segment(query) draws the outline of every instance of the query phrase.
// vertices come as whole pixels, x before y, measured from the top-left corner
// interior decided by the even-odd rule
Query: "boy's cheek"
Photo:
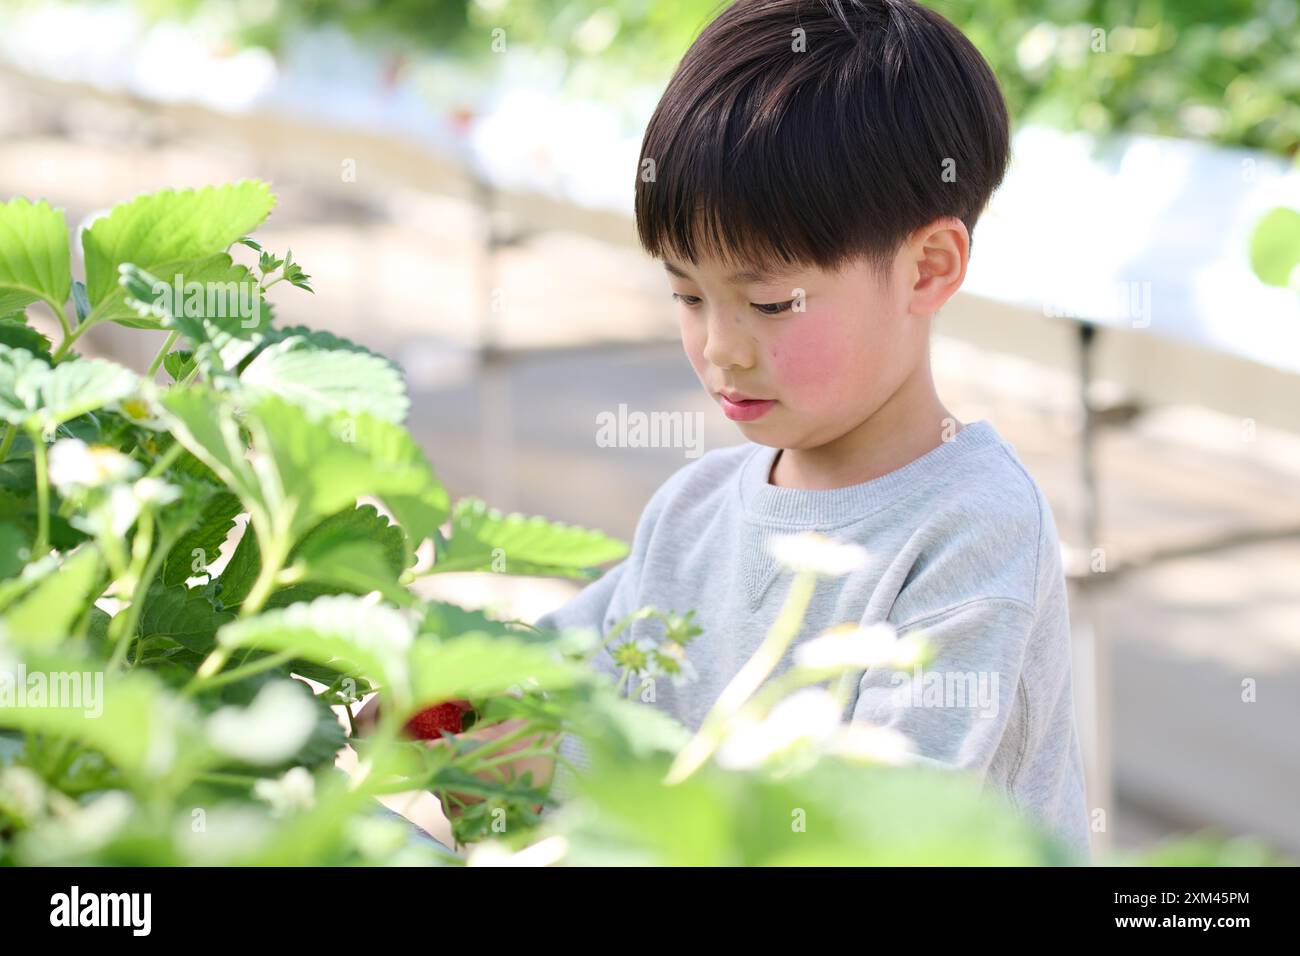
[[[842,402],[864,386],[863,378],[872,374],[870,357],[862,347],[834,321],[800,323],[768,347],[768,360],[772,373],[770,380],[779,395],[790,404],[809,408]]]

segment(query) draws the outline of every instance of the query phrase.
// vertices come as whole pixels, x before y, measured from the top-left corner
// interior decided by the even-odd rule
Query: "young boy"
[[[975,223],[1004,174],[1008,153],[1007,109],[993,74],[970,42],[939,14],[908,0],[737,0],[701,32],[674,74],[645,132],[634,203],[640,241],[665,266],[687,356],[701,383],[749,441],[709,452],[672,475],[647,503],[627,558],[538,624],[546,628],[589,627],[600,633],[641,605],[696,614],[703,632],[687,649],[698,678],[681,686],[658,682],[654,704],[693,730],[768,632],[791,580],[767,552],[772,536],[808,529],[867,548],[867,568],[819,583],[796,645],[839,623],[890,621],[901,635],[923,630],[938,653],[926,672],[977,678],[992,699],[922,707],[886,667],[863,671],[844,717],[898,729],[929,761],[977,773],[1088,859],[1088,827],[1082,761],[1073,708],[1067,596],[1053,514],[1035,482],[989,421],[959,422],[937,396],[929,365],[930,321],[963,283]],[[652,619],[634,623],[628,637],[659,636],[661,625]],[[565,738],[560,752],[581,767],[585,756],[574,738]],[[618,675],[607,651],[599,669]],[[776,672],[791,666],[793,645]]]

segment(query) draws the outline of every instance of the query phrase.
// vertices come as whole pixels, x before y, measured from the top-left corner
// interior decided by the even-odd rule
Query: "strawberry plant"
[[[572,695],[592,679],[576,649],[534,629],[420,597],[412,585],[426,572],[491,570],[585,577],[627,549],[599,532],[496,512],[473,498],[454,504],[403,423],[409,403],[400,369],[387,358],[330,333],[276,324],[268,290],[312,289],[302,266],[251,238],[275,203],[265,183],[247,181],[221,187],[147,195],[119,205],[83,233],[84,275],[73,278],[65,217],[46,203],[17,199],[0,206],[0,797],[0,861],[335,863],[372,858],[395,839],[374,796],[465,781],[506,811],[510,825],[531,824],[546,793],[529,778],[492,783],[484,748],[425,749],[409,737],[431,737],[429,707],[441,701],[473,702],[482,723],[524,717],[538,728],[559,728],[559,691]],[[106,323],[153,332],[162,342],[147,370],[135,371],[75,349],[87,329]],[[386,704],[377,732],[356,743],[366,772],[354,780],[333,765],[358,698],[380,687]],[[50,310],[61,334],[53,341],[32,325],[30,312]],[[457,823],[463,840],[475,836],[471,819]],[[463,730],[460,719],[439,724],[449,735]],[[420,546],[430,546],[432,560],[419,567]]]
[[[496,511],[474,497],[453,502],[403,423],[409,404],[400,368],[383,356],[328,332],[278,324],[269,296],[312,291],[303,267],[251,237],[275,205],[267,184],[247,181],[220,187],[145,195],[117,206],[82,234],[82,273],[74,277],[64,215],[44,202],[15,199],[0,207],[0,865],[460,863],[385,814],[376,796],[429,789],[453,812],[454,835],[478,859],[632,863],[1051,862],[1065,859],[1059,846],[967,783],[927,769],[890,767],[889,741],[860,726],[790,731],[790,715],[838,713],[850,669],[875,647],[834,635],[798,668],[764,682],[798,627],[816,570],[798,569],[790,609],[694,736],[657,709],[624,696],[629,677],[685,676],[684,649],[699,631],[691,615],[641,607],[601,636],[583,631],[550,632],[419,595],[419,578],[455,571],[567,576],[586,581],[628,549],[600,532]],[[593,761],[562,805],[533,772],[506,773],[506,763],[556,755],[554,740],[567,732],[584,742]],[[77,352],[86,330],[108,323],[161,338],[155,358],[141,371]],[[636,619],[661,622],[664,640],[614,643]],[[358,700],[374,690],[384,704],[360,734]],[[615,687],[592,663],[606,647],[625,681]],[[43,308],[58,322],[55,342],[31,323]],[[1180,860],[1214,861],[1213,846],[1184,852]],[[358,757],[351,774],[335,765],[348,745]]]

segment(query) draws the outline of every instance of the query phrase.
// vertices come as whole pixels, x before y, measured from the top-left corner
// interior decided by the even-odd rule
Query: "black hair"
[[[882,270],[912,231],[942,216],[960,217],[970,232],[1005,173],[1010,148],[1006,105],[993,72],[971,42],[943,16],[910,0],[737,0],[710,22],[691,45],[668,84],[645,131],[637,174],[635,208],[638,236],[644,249],[654,257],[678,256],[694,264],[702,253],[721,261],[770,269],[812,265],[832,270],[862,255]]]

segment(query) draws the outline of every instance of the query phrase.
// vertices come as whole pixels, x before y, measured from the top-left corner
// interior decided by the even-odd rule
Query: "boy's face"
[[[679,318],[684,349],[701,383],[749,440],[773,447],[803,449],[820,447],[838,439],[875,414],[925,357],[929,321],[913,314],[915,269],[908,270],[907,255],[899,254],[884,277],[867,260],[856,260],[835,273],[812,268],[765,276],[737,274],[738,269],[702,259],[698,265],[671,258],[664,260]],[[768,402],[734,405],[723,392]]]

